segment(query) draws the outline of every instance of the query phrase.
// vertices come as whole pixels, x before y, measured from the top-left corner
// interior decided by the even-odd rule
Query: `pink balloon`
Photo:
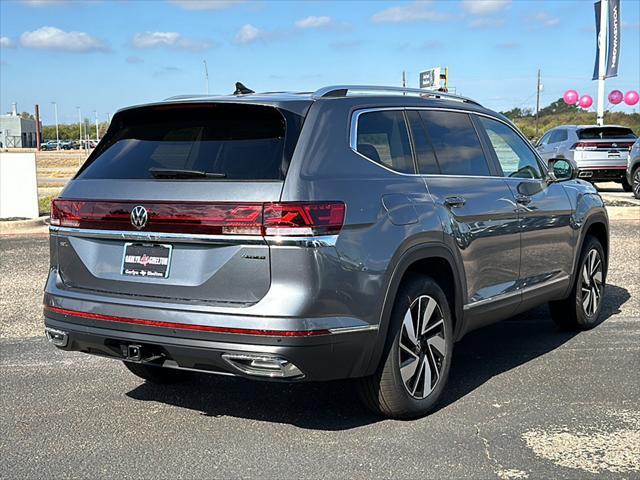
[[[608,98],[608,99],[610,103],[615,105],[620,104],[623,100],[624,96],[622,92],[618,90],[614,90],[609,93]]]
[[[624,99],[625,103],[630,106],[635,105],[640,100],[640,96],[637,91],[630,90],[625,94]]]
[[[578,102],[579,96],[578,92],[574,90],[568,90],[563,94],[563,99],[565,103],[570,105],[574,105]]]
[[[579,102],[579,106],[582,108],[587,109],[593,104],[593,100],[591,96],[587,95],[585,95],[580,98]]]

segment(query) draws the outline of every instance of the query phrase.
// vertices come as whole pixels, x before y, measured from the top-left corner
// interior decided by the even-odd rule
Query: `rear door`
[[[520,244],[517,209],[510,189],[502,177],[497,175],[493,164],[486,159],[479,137],[468,113],[437,110],[418,110],[430,144],[424,161],[419,159],[419,165],[429,191],[438,207],[445,233],[445,240],[457,253],[463,262],[466,278],[467,296],[465,309],[478,313],[476,309],[490,304],[501,307],[501,316],[506,316],[517,307],[519,300],[516,290],[520,265]],[[485,310],[485,321],[491,321],[494,316]],[[477,319],[484,315],[478,314]]]
[[[268,106],[208,103],[153,106],[124,111],[116,115],[106,136],[65,190],[57,204],[57,219],[53,217],[59,273],[65,287],[118,295],[145,297],[158,300],[242,303],[255,303],[268,291],[270,284],[270,256],[260,228],[263,212],[262,204],[279,200],[289,161],[296,143],[302,121],[299,115]]]
[[[566,287],[572,267],[573,249],[575,230],[572,224],[572,206],[562,184],[558,183],[548,183],[544,177],[544,173],[533,150],[513,128],[499,120],[477,115],[476,122],[484,135],[507,183],[515,196],[519,214],[521,229],[521,259],[518,289],[535,289],[546,287],[552,290]]]

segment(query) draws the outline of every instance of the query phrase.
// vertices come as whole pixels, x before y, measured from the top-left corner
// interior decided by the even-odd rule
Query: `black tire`
[[[570,295],[566,299],[549,303],[550,312],[555,323],[561,328],[567,330],[587,330],[599,324],[599,319],[602,308],[605,291],[607,269],[608,263],[604,254],[604,250],[599,240],[592,236],[588,236],[585,240],[574,276],[573,285]],[[600,283],[593,279],[593,274],[589,272],[590,255],[596,251],[601,267]],[[590,298],[596,299],[597,303],[594,310],[589,302]],[[589,279],[585,282],[585,274]]]
[[[628,182],[626,177],[624,177],[621,182],[624,192],[632,192],[633,190],[633,189],[632,185]]]
[[[187,371],[165,368],[157,366],[143,364],[125,361],[124,364],[129,371],[135,375],[151,383],[158,384],[169,384],[182,382],[187,380],[193,376],[191,372]]]
[[[432,410],[441,396],[448,378],[453,350],[453,322],[450,308],[446,295],[434,280],[426,276],[412,275],[403,282],[397,295],[391,316],[385,349],[378,370],[374,375],[361,379],[359,383],[360,396],[366,406],[374,412],[390,418],[409,419],[424,416]],[[411,329],[422,332],[414,343],[408,334]],[[418,319],[429,311],[433,313],[426,319],[426,327],[421,326]],[[411,352],[405,347],[411,344],[416,348]],[[416,308],[418,312],[422,309],[423,315],[416,315]],[[414,374],[410,377],[408,372],[413,369]],[[436,304],[431,311],[432,301]],[[406,327],[410,321],[412,327]],[[415,393],[410,392],[410,387]]]
[[[636,199],[640,199],[640,166],[637,166],[633,172],[632,175],[632,183],[633,183],[632,187],[634,196]]]

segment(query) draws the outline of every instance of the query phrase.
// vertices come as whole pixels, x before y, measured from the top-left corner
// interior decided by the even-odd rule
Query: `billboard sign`
[[[429,89],[438,89],[440,86],[440,67],[436,67],[434,68],[420,72],[420,77],[419,82],[420,88]]]

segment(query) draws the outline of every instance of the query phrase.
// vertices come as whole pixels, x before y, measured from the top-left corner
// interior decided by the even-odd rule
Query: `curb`
[[[35,232],[43,231],[44,229],[48,228],[50,217],[47,215],[34,219],[10,221],[0,221],[0,235],[11,234]]]

